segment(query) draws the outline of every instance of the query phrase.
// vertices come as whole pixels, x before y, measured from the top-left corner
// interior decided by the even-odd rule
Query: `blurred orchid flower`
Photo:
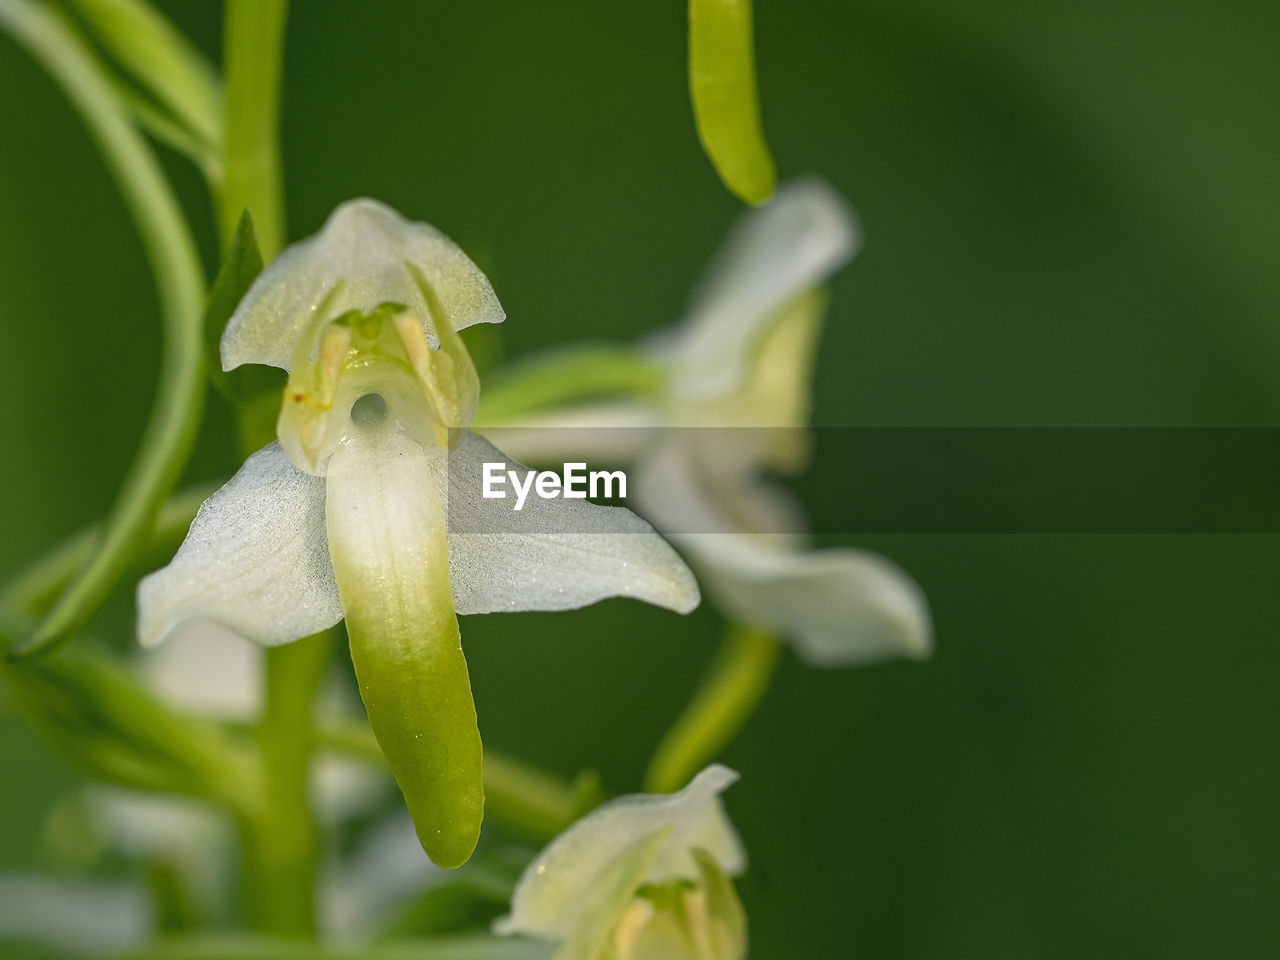
[[[526,460],[591,456],[639,461],[635,490],[643,514],[686,555],[710,596],[732,620],[790,639],[799,655],[814,666],[846,666],[893,656],[925,657],[931,648],[930,617],[922,591],[908,575],[883,557],[857,549],[805,550],[801,512],[783,490],[763,480],[763,471],[796,472],[807,459],[812,367],[826,299],[817,288],[854,255],[861,239],[851,213],[832,187],[812,178],[783,186],[768,205],[744,213],[697,291],[685,320],[645,345],[646,354],[662,373],[659,389],[638,398],[593,402],[502,420],[503,430],[488,430],[505,448]]]
[[[49,842],[64,860],[82,863],[107,851],[136,863],[161,864],[179,881],[184,896],[208,918],[225,915],[226,880],[234,869],[234,828],[224,812],[201,801],[111,786],[90,785],[58,807],[49,822]],[[137,671],[146,687],[172,708],[218,721],[249,725],[260,719],[264,681],[261,648],[213,622],[204,621],[177,632],[165,645],[136,656]],[[317,755],[311,769],[311,794],[318,823],[329,829],[370,812],[386,797],[386,774],[365,762],[326,751]],[[354,715],[346,691],[335,683],[324,690],[317,706],[320,713],[335,717]]]
[[[18,950],[18,956],[98,956],[119,954],[142,948],[154,927],[154,910],[146,887],[139,883],[48,876],[30,873],[0,873],[0,952],[11,957],[10,950]],[[43,948],[38,953],[29,953],[19,945]]]
[[[533,860],[516,886],[509,914],[496,922],[494,930],[501,934],[525,934],[561,944],[554,960],[739,960],[746,955],[747,937],[746,919],[730,878],[746,869],[743,845],[723,809],[720,794],[739,777],[733,770],[714,764],[700,772],[684,790],[670,795],[643,794],[621,797],[602,806],[566,830]]]
[[[261,714],[265,682],[261,647],[212,620],[197,620],[185,625],[159,647],[145,651],[136,659],[145,684],[162,700],[179,710],[235,724],[254,724]],[[311,790],[318,822],[331,827],[368,811],[384,797],[385,773],[364,761],[330,752],[318,753],[311,768]],[[358,708],[348,690],[335,682],[323,687],[316,707],[319,715],[335,720],[358,715]],[[120,797],[135,797],[133,792],[112,791]],[[151,796],[150,803],[163,802]]]
[[[467,432],[477,410],[480,381],[458,331],[475,323],[499,323],[506,317],[487,279],[454,243],[428,224],[409,222],[381,203],[365,199],[342,204],[316,236],[289,247],[257,278],[230,319],[220,345],[224,370],[259,362],[290,372],[277,428],[278,440],[251,456],[234,478],[203,505],[173,562],[139,584],[139,635],[143,646],[154,646],[187,623],[209,618],[265,646],[288,643],[346,620],[353,662],[370,721],[414,818],[423,847],[437,864],[456,867],[471,856],[482,820],[481,743],[455,613],[571,609],[611,596],[630,596],[686,613],[698,604],[698,589],[686,566],[650,526],[625,510],[566,500],[540,500],[520,514],[482,496],[475,483],[450,483],[451,474],[478,478],[481,463],[508,459],[479,437]],[[447,520],[461,517],[466,535],[449,533]]]

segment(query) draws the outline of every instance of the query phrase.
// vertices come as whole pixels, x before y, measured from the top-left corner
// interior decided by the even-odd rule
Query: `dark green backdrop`
[[[868,235],[864,253],[839,278],[818,371],[818,420],[829,425],[1272,425],[1280,407],[1280,57],[1280,6],[1259,0],[1118,1],[756,0],[765,123],[783,175],[821,172],[856,205]],[[820,674],[787,659],[768,700],[724,758],[745,774],[728,803],[754,858],[743,884],[758,958],[1274,957],[1280,954],[1280,752],[1276,751],[1280,543],[1269,537],[914,537],[874,538],[925,585],[936,616],[938,653],[930,663]],[[510,317],[500,333],[507,357],[580,337],[629,339],[670,321],[736,210],[696,145],[685,86],[682,3],[295,0],[288,45],[284,133],[290,235],[310,233],[338,201],[370,194],[450,232],[488,269]],[[99,160],[63,98],[11,42],[0,38],[0,403],[3,444],[1,572],[105,510],[132,452],[155,387],[158,317],[140,246]],[[462,623],[485,739],[567,773],[594,765],[612,789],[635,789],[647,752],[697,679],[721,627],[709,608],[684,620],[618,600],[576,614],[475,617]],[[70,778],[22,728],[0,723],[0,868],[34,865],[38,823]],[[233,447],[226,409],[215,404],[191,477],[227,471]],[[171,1],[163,6],[213,55],[218,47],[219,4]],[[170,164],[207,238],[210,216],[195,174]],[[101,622],[103,631],[127,631],[128,591]]]

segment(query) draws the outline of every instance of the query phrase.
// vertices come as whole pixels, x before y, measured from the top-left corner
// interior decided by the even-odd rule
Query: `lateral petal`
[[[481,494],[484,462],[502,463],[524,475],[529,469],[512,460],[477,434],[468,434],[448,458],[447,476],[442,462],[437,467],[439,489],[447,490],[448,538],[455,603],[458,614],[575,609],[613,596],[630,597],[686,614],[698,604],[699,592],[692,574],[676,553],[648,524],[626,508],[600,506],[583,499],[543,499],[531,492],[518,512],[508,489],[508,499],[484,499]]]
[[[267,647],[290,642],[335,625],[343,615],[329,557],[325,527],[323,479],[305,474],[291,464],[276,442],[251,455],[234,477],[201,506],[185,540],[170,565],[144,578],[138,586],[138,633],[141,646],[154,647],[187,621],[212,620]]]

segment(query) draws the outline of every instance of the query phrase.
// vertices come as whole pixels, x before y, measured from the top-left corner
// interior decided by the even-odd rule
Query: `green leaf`
[[[185,155],[200,167],[209,181],[215,184],[220,178],[220,157],[216,150],[193,133],[167,110],[122,79],[115,84],[115,95],[129,110],[139,125],[156,140]]]
[[[203,319],[203,336],[211,367],[217,372],[221,372],[219,353],[220,341],[227,322],[238,304],[261,271],[264,265],[257,241],[252,215],[246,208],[241,215],[210,291]]]
[[[71,0],[104,48],[165,106],[182,126],[208,149],[217,151],[222,139],[223,94],[220,81],[213,66],[164,16],[143,0]]]
[[[286,376],[280,369],[259,364],[245,364],[229,372],[222,371],[220,357],[220,341],[228,320],[264,266],[257,242],[252,216],[246,208],[242,213],[229,247],[213,284],[204,316],[203,331],[209,374],[214,384],[236,407],[240,423],[242,454],[248,455],[275,439],[277,419]]]
[[[776,181],[775,167],[762,131],[754,62],[751,0],[689,0],[689,70],[691,95],[698,133],[705,150],[724,184],[741,199],[755,205],[764,202],[772,195]]]
[[[13,658],[46,651],[74,636],[92,617],[118,583],[127,564],[151,531],[159,508],[174,487],[192,449],[203,406],[204,386],[199,327],[205,282],[196,247],[179,206],[154,156],[114,93],[110,77],[79,35],[50,7],[25,0],[0,0],[0,28],[6,29],[48,70],[80,113],[102,153],[140,233],[158,289],[164,328],[164,351],[155,405],[93,557],[60,597],[44,621],[9,653]]]
[[[0,685],[14,708],[70,762],[88,777],[134,788],[195,796],[241,810],[251,804],[256,780],[250,756],[217,725],[177,713],[141,687],[122,663],[105,654],[66,650],[59,655],[0,665]]]

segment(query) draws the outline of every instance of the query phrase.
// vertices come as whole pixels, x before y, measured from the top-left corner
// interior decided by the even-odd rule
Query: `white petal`
[[[685,613],[698,605],[698,586],[686,565],[652,527],[625,508],[594,505],[587,500],[543,499],[531,492],[519,513],[513,509],[515,499],[484,499],[481,495],[483,462],[505,463],[522,474],[528,470],[475,434],[467,435],[448,459],[448,478],[439,464],[438,487],[446,497],[451,574],[457,612],[463,614],[533,610],[550,611],[579,608],[613,596],[630,597]]]
[[[860,242],[858,227],[844,202],[830,186],[815,178],[785,184],[770,203],[745,213],[718,254],[694,298],[687,318],[661,349],[676,363],[676,390],[679,395],[702,397],[723,395],[732,391],[744,378],[751,350],[777,312],[799,295],[820,284],[853,256]]]
[[[788,638],[803,660],[820,667],[850,666],[898,656],[921,658],[931,653],[931,624],[926,599],[916,582],[889,560],[872,553],[851,548],[816,551],[791,551],[774,549],[742,534],[691,534],[671,537],[698,571],[705,588],[730,619],[768,629]]]
[[[170,565],[142,579],[138,589],[139,639],[144,647],[155,646],[186,621],[212,620],[249,639],[268,646],[290,642],[332,626],[343,617],[329,558],[324,515],[324,480],[301,472],[289,462],[276,442],[247,459],[240,471],[201,507],[182,545]]]
[[[452,240],[429,224],[409,221],[384,204],[370,199],[356,199],[338,206],[317,235],[289,246],[262,272],[232,315],[221,341],[222,368],[228,371],[244,363],[261,363],[289,369],[296,342],[308,334],[318,306],[325,304],[325,321],[351,309],[366,312],[383,302],[403,303],[423,319],[424,329],[433,348],[439,341],[421,293],[405,265],[410,264],[420,270],[437,295],[456,331],[477,323],[499,323],[506,317],[486,277]],[[340,282],[340,291],[325,300]]]
[[[767,629],[790,640],[800,656],[815,666],[848,666],[896,656],[923,657],[931,652],[931,624],[926,600],[919,586],[895,564],[873,553],[854,549],[807,551],[798,548],[798,518],[786,510],[786,501],[760,495],[769,488],[714,478],[697,467],[697,452],[679,439],[655,449],[636,476],[637,502],[691,562],[709,596],[730,620]]]
[[[729,875],[740,873],[747,864],[742,844],[723,809],[719,794],[739,778],[733,770],[714,764],[699,773],[683,791],[669,795],[637,794],[614,799],[577,822],[544,849],[525,871],[514,892],[511,913],[494,924],[499,933],[522,933],[560,939],[572,936],[582,915],[590,906],[595,887],[613,864],[638,842],[661,831],[672,831],[645,878],[646,883],[659,884],[682,878],[695,881],[700,877],[697,864],[689,851],[696,848],[708,851]]]

